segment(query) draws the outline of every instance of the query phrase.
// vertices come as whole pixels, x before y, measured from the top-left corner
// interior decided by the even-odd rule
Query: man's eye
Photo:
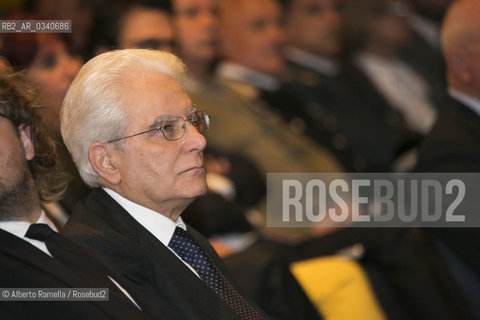
[[[175,130],[175,125],[172,123],[168,123],[161,126],[161,131],[166,132],[171,132]]]

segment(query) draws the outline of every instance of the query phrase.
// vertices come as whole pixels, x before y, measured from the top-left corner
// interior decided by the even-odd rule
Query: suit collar
[[[221,79],[233,80],[248,83],[253,86],[259,89],[269,91],[273,91],[277,90],[280,86],[280,82],[272,76],[249,68],[244,66],[229,62],[224,62],[218,66],[217,71],[217,76]]]
[[[330,60],[310,53],[294,47],[290,47],[286,49],[286,55],[289,60],[303,67],[314,71],[323,75],[330,76],[334,76],[338,74],[339,70],[338,64]]]
[[[477,98],[464,93],[452,88],[449,88],[448,92],[451,97],[456,101],[460,103],[471,110],[471,111],[475,112],[477,116],[480,116],[480,100]]]
[[[186,227],[181,217],[178,217],[177,221],[175,222],[158,212],[156,212],[140,205],[129,200],[112,190],[107,188],[102,188],[106,193],[123,207],[128,214],[132,216],[135,220],[145,228],[161,242],[167,247],[177,226],[178,226],[186,230]]]

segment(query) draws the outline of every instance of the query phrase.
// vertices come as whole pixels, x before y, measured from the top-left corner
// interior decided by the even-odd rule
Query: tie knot
[[[31,224],[25,236],[26,237],[44,242],[56,232],[52,229],[46,224]]]
[[[192,235],[180,227],[176,227],[175,231],[170,241],[168,246],[177,252],[182,251],[186,249],[186,247],[193,248],[200,248],[199,244],[197,242],[192,236]]]

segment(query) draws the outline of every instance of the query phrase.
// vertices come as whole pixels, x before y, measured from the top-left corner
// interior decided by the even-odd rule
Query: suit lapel
[[[201,312],[211,319],[238,319],[237,315],[220,300],[217,297],[181,260],[139,223],[122,207],[105,192],[101,189],[95,189],[84,204],[87,210],[84,214],[91,214],[96,215],[103,219],[109,227],[113,228],[115,232],[121,234],[133,243],[125,244],[129,247],[135,247],[136,254],[141,260],[145,260],[144,257],[155,257],[153,264],[157,288],[164,287],[168,287],[182,297],[185,297],[195,308],[197,312]]]
[[[63,265],[29,243],[3,230],[0,230],[0,251],[16,260],[20,261],[50,275],[59,281],[64,283],[66,287],[81,287],[82,281],[72,273],[65,269]]]
[[[0,252],[10,257],[15,260],[30,266],[44,273],[48,274],[53,278],[64,284],[64,288],[81,288],[86,286],[85,281],[72,270],[59,261],[54,259],[26,241],[15,236],[3,230],[0,230]],[[112,315],[113,304],[117,304],[119,300],[125,304],[133,306],[130,301],[114,288],[113,282],[110,289],[110,302],[94,301],[89,302],[108,315]],[[123,307],[121,304],[117,307]]]

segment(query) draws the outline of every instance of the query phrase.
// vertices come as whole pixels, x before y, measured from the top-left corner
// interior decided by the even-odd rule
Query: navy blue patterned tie
[[[214,291],[225,303],[243,319],[248,320],[257,320],[264,319],[237,291],[228,281],[211,261],[203,249],[195,239],[187,232],[181,228],[177,227],[171,240],[168,246],[172,249],[186,262],[195,269],[200,277],[210,289]]]

